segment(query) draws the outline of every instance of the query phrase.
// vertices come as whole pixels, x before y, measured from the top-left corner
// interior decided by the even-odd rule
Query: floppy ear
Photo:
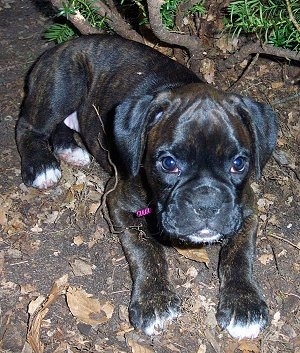
[[[233,95],[239,98],[240,102],[237,106],[238,112],[254,139],[254,153],[255,163],[256,177],[260,178],[262,170],[274,150],[276,144],[278,128],[276,115],[269,105],[257,102],[249,98],[237,95]]]
[[[114,143],[117,150],[118,157],[123,166],[128,173],[134,176],[138,174],[147,138],[148,126],[161,116],[163,108],[152,103],[155,97],[149,95],[141,97],[133,97],[124,101],[116,107],[113,126],[113,134],[115,139]]]

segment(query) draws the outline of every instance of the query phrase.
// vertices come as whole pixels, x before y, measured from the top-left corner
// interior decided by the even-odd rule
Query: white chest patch
[[[71,114],[64,120],[64,124],[70,128],[71,129],[77,132],[80,132],[78,120],[77,116],[77,112],[76,111]]]

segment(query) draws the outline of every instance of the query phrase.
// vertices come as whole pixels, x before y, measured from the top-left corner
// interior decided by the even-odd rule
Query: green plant
[[[64,24],[54,24],[48,27],[44,34],[44,38],[50,41],[54,41],[57,43],[61,43],[66,41],[72,38],[76,37],[76,34],[70,26],[70,25],[66,23]]]
[[[58,17],[64,17],[69,20],[70,15],[74,15],[79,12],[89,23],[93,27],[109,31],[108,18],[101,16],[97,13],[97,8],[94,6],[95,0],[68,0],[63,2],[62,1],[62,6],[59,10]],[[58,43],[66,41],[78,35],[76,33],[67,22],[62,24],[54,24],[50,26],[44,33],[44,37],[48,40],[54,41]]]
[[[287,5],[284,0],[234,0],[228,5],[229,15],[225,20],[225,28],[234,35],[238,36],[242,33],[250,34],[254,34],[265,43],[278,47],[294,50],[299,50],[300,46],[300,33],[295,27],[289,16]],[[291,9],[294,17],[297,22],[300,23],[300,4],[299,0],[290,0]]]
[[[165,26],[170,30],[174,29],[175,25],[175,20],[178,9],[179,6],[185,2],[187,1],[185,0],[165,0],[163,6],[162,4],[161,11],[162,21]],[[204,0],[202,0],[190,7],[189,9],[185,15],[190,14],[195,14],[197,13],[204,14],[206,10],[203,4]]]

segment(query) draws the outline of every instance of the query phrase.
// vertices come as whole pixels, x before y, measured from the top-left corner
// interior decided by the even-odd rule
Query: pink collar
[[[152,213],[153,212],[152,208],[143,208],[145,209],[141,209],[135,212],[135,215],[138,217],[143,217],[147,215]]]

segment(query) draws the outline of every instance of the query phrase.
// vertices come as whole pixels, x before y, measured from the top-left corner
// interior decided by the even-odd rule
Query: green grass
[[[225,20],[225,26],[226,30],[233,34],[238,36],[242,33],[251,34],[255,34],[264,43],[279,47],[295,50],[299,50],[300,46],[300,34],[295,27],[289,17],[287,6],[285,0],[236,0],[231,2],[228,8],[229,15]],[[300,0],[290,0],[292,10],[295,20],[300,24]]]
[[[289,17],[287,6],[285,0],[234,0],[229,4],[227,14],[224,18],[225,24],[225,31],[232,35],[237,36],[243,34],[254,34],[263,42],[274,46],[300,51],[300,34]],[[66,19],[78,12],[94,27],[103,30],[110,31],[108,18],[99,16],[94,5],[95,0],[65,0],[60,8],[58,15],[62,19]],[[58,24],[54,24],[48,28],[44,35],[46,39],[58,42],[63,42],[73,37],[77,36],[76,30],[69,25],[67,20]],[[175,20],[178,7],[188,0],[165,0],[161,8],[162,23],[170,30],[176,30]],[[139,19],[139,26],[148,22],[148,15],[145,0],[125,0],[118,0],[121,7],[130,7],[130,4],[134,5]],[[185,15],[204,14],[206,10],[205,7],[205,0],[201,0],[190,8]],[[300,0],[289,0],[294,17],[298,24],[300,24]]]

